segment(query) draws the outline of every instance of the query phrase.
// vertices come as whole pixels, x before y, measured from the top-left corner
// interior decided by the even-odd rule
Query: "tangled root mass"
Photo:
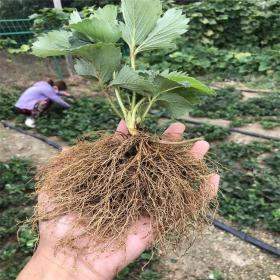
[[[207,176],[212,172],[204,161],[196,159],[190,151],[191,145],[177,145],[163,144],[148,135],[138,135],[121,140],[113,136],[107,136],[95,142],[80,142],[75,146],[64,151],[51,160],[39,173],[37,187],[37,194],[48,194],[48,207],[41,203],[40,207],[37,206],[33,219],[37,222],[55,219],[70,213],[74,213],[76,218],[72,228],[83,225],[84,231],[79,234],[74,234],[71,230],[60,240],[61,246],[74,246],[85,233],[88,238],[98,244],[113,240],[115,246],[122,246],[125,241],[131,227],[139,218],[145,216],[150,218],[153,234],[153,247],[158,248],[164,248],[177,245],[183,241],[184,246],[188,246],[208,221],[207,215],[211,212],[213,201],[212,193],[207,181]]]

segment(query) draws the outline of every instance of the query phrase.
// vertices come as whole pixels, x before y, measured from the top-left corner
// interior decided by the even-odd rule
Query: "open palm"
[[[77,279],[81,280],[92,279],[113,279],[116,274],[123,268],[133,261],[148,247],[153,235],[149,218],[143,217],[139,220],[131,227],[131,231],[127,238],[124,248],[117,250],[107,251],[102,253],[98,253],[98,249],[94,252],[89,252],[83,249],[88,242],[86,236],[80,239],[77,245],[78,249],[80,245],[81,250],[68,248],[61,251],[56,248],[58,240],[62,239],[71,228],[72,223],[75,219],[75,212],[61,217],[57,220],[45,221],[40,224],[40,241],[37,249],[36,254],[43,254],[48,258],[53,257],[52,261],[65,270],[69,272],[69,279]],[[166,130],[162,136],[162,140],[175,141],[179,141],[182,137],[185,126],[179,123],[174,123]],[[202,159],[209,149],[209,144],[204,141],[197,141],[192,148],[192,152],[197,158]],[[212,195],[215,196],[218,188],[219,178],[218,174],[214,174],[209,177],[209,182],[208,187],[212,189]],[[121,121],[117,129],[116,136],[121,138],[123,134],[129,134],[125,122]],[[47,196],[41,195],[39,198],[39,203],[46,205]],[[82,227],[75,229],[77,234],[85,231]]]

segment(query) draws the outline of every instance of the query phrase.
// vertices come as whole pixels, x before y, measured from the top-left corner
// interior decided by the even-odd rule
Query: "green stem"
[[[127,111],[124,105],[121,97],[120,94],[119,90],[115,88],[115,92],[117,100],[122,111],[124,118],[126,118]]]
[[[134,71],[136,68],[136,61],[135,50],[135,46],[132,46],[130,50],[130,56],[131,66]],[[136,94],[134,91],[132,97],[131,109],[132,111],[135,106],[136,104]]]
[[[182,86],[175,86],[177,87],[170,88],[166,90],[159,92],[162,93],[163,93],[171,91],[178,88],[182,88]]]
[[[143,102],[145,102],[146,98],[142,98],[136,105],[133,109],[132,114],[133,120],[134,118],[136,123],[136,115],[137,111]]]
[[[124,118],[124,117],[121,113],[117,108],[111,98],[109,93],[107,89],[104,89],[104,92],[105,96],[108,100],[113,110],[120,118]]]
[[[134,46],[131,50],[130,48],[130,54],[131,66],[134,71],[136,68],[136,59],[135,50]]]
[[[131,109],[133,109],[135,107],[136,103],[136,94],[134,91],[132,95]]]
[[[148,105],[146,109],[141,118],[141,121],[144,121],[153,104],[154,102],[151,100],[150,100]]]
[[[129,131],[131,135],[136,135],[138,134],[137,127],[137,111],[142,103],[145,101],[145,98],[142,99],[136,104],[137,95],[136,92],[133,92],[132,95],[132,99],[130,105],[130,111],[127,112],[125,120]],[[133,44],[130,49],[130,58],[131,66],[134,71],[136,70],[136,60],[135,47]]]
[[[140,107],[141,106],[144,101],[145,103],[146,98],[142,98],[129,112],[127,112],[126,118],[125,120],[129,131],[131,135],[137,135],[137,112]]]

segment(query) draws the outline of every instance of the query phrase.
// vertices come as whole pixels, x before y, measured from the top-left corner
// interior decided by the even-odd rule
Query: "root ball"
[[[145,216],[150,218],[153,234],[153,244],[155,248],[165,249],[183,243],[185,247],[189,246],[209,220],[207,216],[214,208],[215,203],[207,178],[213,171],[209,169],[204,161],[196,159],[190,151],[191,144],[174,145],[161,143],[151,136],[141,134],[141,135],[126,137],[122,141],[114,136],[106,136],[94,142],[80,142],[75,146],[64,151],[51,160],[46,166],[41,169],[38,176],[37,194],[48,194],[48,206],[41,202],[36,208],[33,221],[37,222],[56,219],[66,214],[74,213],[76,217],[72,227],[82,226],[85,230],[78,234],[71,230],[59,240],[60,246],[75,246],[84,235],[96,244],[109,242],[111,247],[113,242],[114,246],[123,246],[130,228],[139,218]]]

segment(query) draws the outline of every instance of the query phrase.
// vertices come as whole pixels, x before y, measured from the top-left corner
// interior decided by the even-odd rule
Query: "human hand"
[[[66,91],[60,91],[60,93],[59,91],[60,95],[69,97],[72,95]]]
[[[91,279],[95,280],[108,279],[112,279],[119,271],[137,258],[149,245],[153,237],[150,221],[148,218],[143,217],[131,227],[131,233],[128,235],[125,247],[121,249],[112,251],[107,251],[103,253],[89,252],[69,248],[62,251],[57,250],[56,246],[58,240],[62,238],[71,228],[72,223],[75,219],[75,212],[61,217],[57,220],[42,222],[40,225],[40,241],[37,250],[29,263],[20,275],[18,279],[22,280],[47,279],[71,279],[82,280]],[[173,141],[180,141],[186,126],[180,123],[174,123],[166,130],[162,136],[162,140]],[[192,148],[192,152],[197,159],[202,159],[209,149],[209,144],[205,141],[197,141]],[[211,188],[213,197],[217,194],[219,179],[218,174],[209,175],[208,187]],[[121,121],[118,126],[116,136],[121,139],[121,135],[128,134],[128,130],[124,122],[125,121]],[[88,241],[85,236],[80,242],[81,248]],[[39,203],[43,201],[47,201],[47,196],[40,195]],[[85,229],[81,227],[77,229],[77,234]]]

